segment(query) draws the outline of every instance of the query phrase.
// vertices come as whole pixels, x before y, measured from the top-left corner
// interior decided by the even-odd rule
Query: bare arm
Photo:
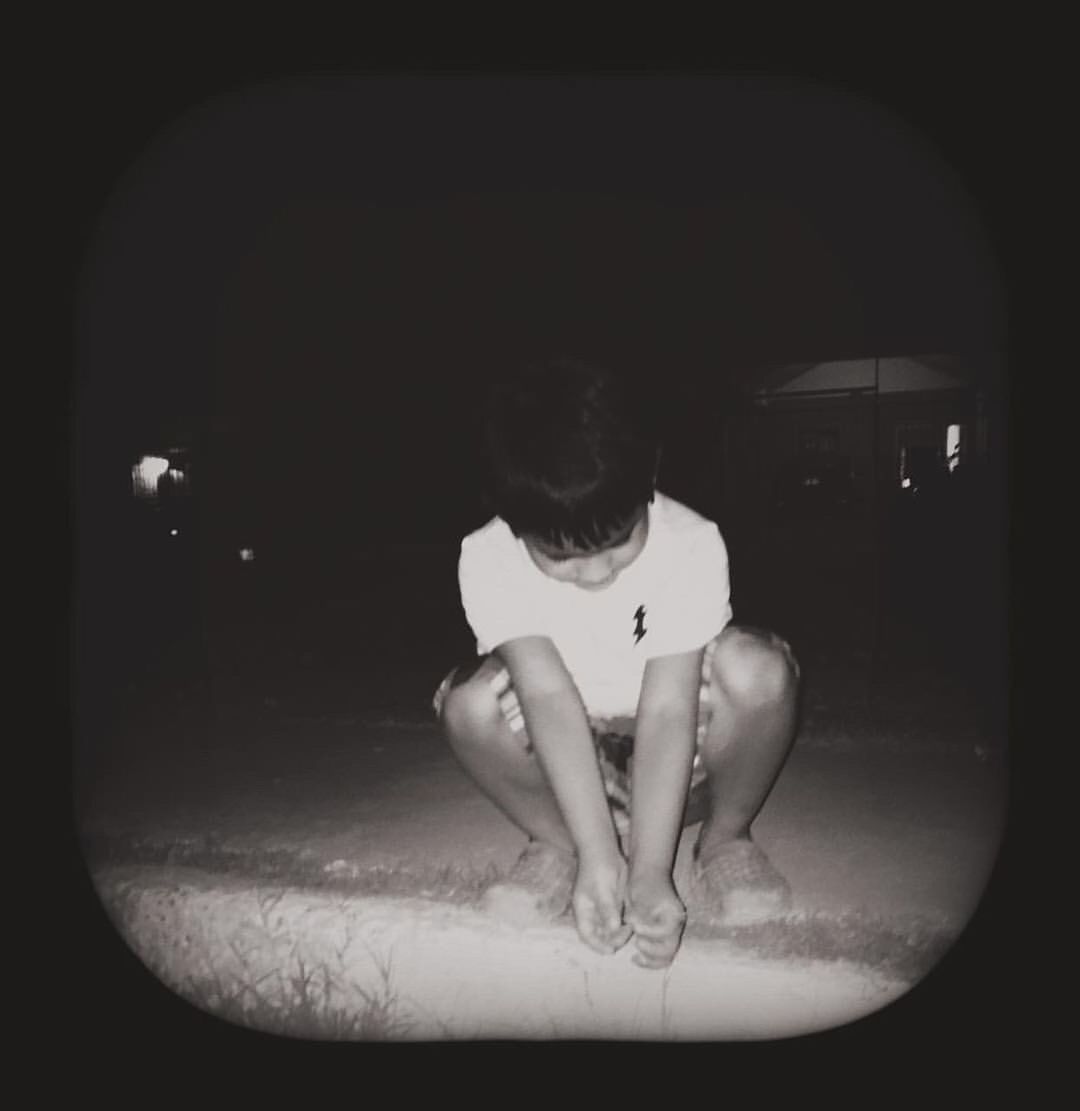
[[[647,664],[639,701],[632,778],[631,846],[625,921],[634,931],[637,951],[633,962],[648,968],[666,968],[679,948],[687,911],[674,888],[672,872],[686,803],[694,753],[703,650],[653,659]]]
[[[632,814],[630,867],[631,885],[638,878],[665,876],[670,879],[682,824],[694,756],[703,649],[650,660],[646,667],[638,708],[632,777]]]
[[[596,863],[613,866],[620,854],[584,706],[559,653],[548,637],[525,637],[503,643],[496,651],[508,668],[520,704],[529,735],[583,864]]]
[[[579,934],[589,946],[602,953],[612,953],[628,941],[632,928],[623,922],[627,868],[618,844],[584,706],[559,654],[549,638],[529,637],[507,642],[497,650],[508,667],[534,748],[577,851],[577,873],[571,902]]]

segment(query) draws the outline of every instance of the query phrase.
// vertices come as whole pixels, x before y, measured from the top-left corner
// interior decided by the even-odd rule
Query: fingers
[[[609,925],[605,930],[602,936],[603,940],[607,947],[605,952],[614,953],[623,947],[631,938],[633,931],[629,925],[621,922],[614,925]]]
[[[637,952],[631,961],[643,968],[663,968],[670,965],[679,948],[686,920],[685,912],[676,906],[663,906],[648,914],[636,914],[632,911],[628,916],[628,922],[633,930]]]
[[[629,925],[620,922],[606,921],[601,922],[578,919],[579,933],[583,941],[596,952],[609,956],[624,946],[633,934]]]
[[[626,918],[638,935],[650,939],[661,939],[676,931],[681,934],[686,918],[686,912],[680,903],[671,901],[661,903],[644,912],[635,906],[628,907]]]
[[[686,909],[673,892],[640,892],[635,903],[627,904],[624,922],[621,886],[613,893],[585,884],[575,891],[573,906],[578,932],[583,942],[595,952],[608,955],[622,948],[633,936],[636,950],[631,962],[643,968],[660,969],[670,965],[680,947],[686,920]]]
[[[632,963],[640,967],[650,969],[660,969],[668,967],[672,962],[679,948],[682,934],[681,927],[677,932],[662,939],[651,939],[635,933],[635,944],[637,951],[631,959]]]
[[[574,904],[575,918],[580,938],[596,952],[607,955],[613,953],[624,946],[629,940],[633,932],[629,924],[623,922],[620,911],[612,906],[604,907],[598,905],[588,898],[578,898]]]

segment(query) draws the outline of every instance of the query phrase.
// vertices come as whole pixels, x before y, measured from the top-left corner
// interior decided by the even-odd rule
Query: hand
[[[634,879],[630,884],[626,921],[633,930],[637,952],[632,959],[639,967],[657,969],[670,965],[680,945],[686,919],[686,910],[674,889],[670,877],[660,875]]]
[[[572,906],[579,935],[589,947],[600,953],[612,954],[626,944],[632,933],[630,926],[623,922],[627,870],[625,862],[620,855],[615,861],[608,863],[587,862],[579,859],[578,872],[572,899]]]

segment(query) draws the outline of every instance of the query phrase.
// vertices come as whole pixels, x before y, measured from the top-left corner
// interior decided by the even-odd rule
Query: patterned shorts
[[[590,714],[589,723],[605,788],[618,832],[624,836],[629,830],[630,793],[635,722],[634,717],[597,717]],[[505,719],[513,733],[520,738],[525,752],[533,754],[533,746],[526,733],[522,711],[508,671],[505,667],[497,666],[491,669],[489,682]],[[708,642],[703,653],[697,728],[697,745],[691,775],[691,790],[705,780],[705,771],[700,752],[711,714],[709,692],[713,656],[717,641]],[[473,677],[493,656],[480,656],[474,661],[452,670],[440,684],[434,696],[433,707],[438,717],[447,691]]]

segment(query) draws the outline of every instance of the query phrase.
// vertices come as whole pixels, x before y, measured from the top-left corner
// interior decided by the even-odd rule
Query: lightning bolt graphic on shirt
[[[645,607],[640,604],[634,614],[635,622],[634,637],[635,635],[635,645],[640,642],[647,631],[644,625],[644,620],[646,613]]]

